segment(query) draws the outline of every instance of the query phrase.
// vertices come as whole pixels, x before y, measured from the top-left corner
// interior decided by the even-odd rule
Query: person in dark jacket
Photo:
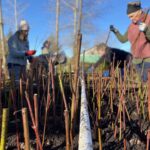
[[[141,78],[144,82],[146,82],[148,78],[148,72],[150,69],[150,20],[149,9],[143,9],[141,8],[141,4],[139,1],[136,1],[128,3],[127,10],[127,14],[129,18],[131,21],[131,23],[128,28],[124,35],[120,34],[120,32],[112,25],[110,26],[110,30],[115,34],[117,38],[120,42],[124,43],[128,41],[131,43],[131,50],[133,57],[133,61],[132,61],[135,66],[135,67]]]
[[[10,76],[14,76],[15,80],[19,80],[21,72],[25,72],[26,68],[27,60],[28,59],[37,52],[34,50],[29,50],[28,34],[29,30],[29,26],[27,22],[28,21],[22,20],[21,21],[19,26],[19,30],[17,31],[8,39],[8,43],[9,53],[7,57],[7,60],[8,68]]]
[[[45,40],[47,41],[44,41],[43,45],[41,49],[42,49],[42,55],[44,55],[47,54],[45,55],[50,54],[50,49],[49,51],[51,44],[50,40]]]
[[[102,44],[97,45],[97,50],[100,56],[100,58],[96,63],[92,65],[92,70],[94,70],[99,66],[102,64],[103,64],[107,67],[104,67],[108,69],[106,69],[107,70],[107,74],[106,76],[108,76],[108,72],[113,65],[114,69],[117,67],[121,69],[123,72],[124,65],[129,66],[130,63],[132,59],[132,55],[128,52],[124,51],[120,49],[108,47],[105,43],[100,43]],[[106,73],[106,72],[104,72],[104,77]],[[104,69],[102,69],[104,70],[106,70]]]

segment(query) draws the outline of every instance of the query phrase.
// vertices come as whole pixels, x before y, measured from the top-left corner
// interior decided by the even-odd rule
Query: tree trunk
[[[78,20],[77,22],[78,14],[78,0],[76,0],[76,2],[74,10],[74,39],[73,50],[73,54],[74,58],[75,58],[77,54],[76,49],[76,42],[77,30]]]
[[[18,1],[14,0],[14,14],[15,20],[15,24],[16,32],[18,29],[18,21],[17,8],[17,2]]]
[[[78,32],[79,34],[81,30],[82,16],[82,0],[80,0],[79,3],[79,16],[78,20],[79,18],[78,23]]]
[[[56,51],[58,51],[58,47],[59,43],[58,45],[59,35],[59,21],[60,7],[60,0],[57,0],[56,3],[56,38],[55,42],[56,46],[55,44]]]
[[[0,1],[0,37],[1,43],[2,57],[3,62],[2,63],[4,73],[5,79],[8,79],[8,73],[6,61],[6,56],[5,51],[6,53],[5,49],[4,38],[3,26],[2,11],[2,5],[1,0]]]

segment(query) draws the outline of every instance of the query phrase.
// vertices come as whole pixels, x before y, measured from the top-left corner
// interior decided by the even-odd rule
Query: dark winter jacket
[[[20,65],[26,65],[27,59],[29,57],[25,56],[25,52],[29,50],[29,44],[28,40],[24,41],[21,41],[19,38],[19,32],[17,31],[16,33],[9,38],[8,43],[9,53],[7,59],[7,63],[15,64]]]
[[[124,68],[124,64],[126,61],[126,64],[129,64],[131,59],[132,59],[132,57],[131,53],[124,51],[120,49],[107,47],[106,50],[106,54],[100,58],[98,62],[95,64],[94,63],[94,68],[95,68],[101,64],[105,62],[110,65],[114,65],[114,67]]]

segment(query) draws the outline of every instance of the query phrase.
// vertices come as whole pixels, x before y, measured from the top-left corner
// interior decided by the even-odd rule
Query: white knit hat
[[[26,20],[21,20],[19,26],[19,30],[29,30],[29,25]]]

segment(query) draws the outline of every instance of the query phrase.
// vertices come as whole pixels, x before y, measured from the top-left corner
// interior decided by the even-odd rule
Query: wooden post
[[[148,73],[148,112],[149,122],[150,120],[150,70]]]
[[[1,135],[0,146],[0,150],[5,150],[5,148],[7,133],[8,121],[9,109],[8,108],[4,108],[2,112],[3,112],[2,115],[2,124]]]
[[[63,86],[61,78],[61,75],[59,75],[59,83],[61,92],[63,99],[65,109],[64,112],[65,122],[66,136],[66,150],[70,150],[70,145],[69,130],[69,115],[67,103],[65,95]]]
[[[72,97],[71,112],[71,128],[70,132],[71,146],[73,142],[74,130],[74,124],[75,120],[76,112],[78,108],[77,109],[78,105],[77,107],[78,103],[77,98],[78,89],[78,85],[79,71],[80,56],[81,44],[82,38],[82,34],[80,33],[78,33],[77,40],[77,50],[76,48],[77,52],[77,55],[75,61],[76,62],[74,70],[75,70],[74,80],[73,89]]]
[[[68,110],[64,110],[65,122],[66,136],[66,150],[70,150],[70,144],[69,131],[69,115]]]
[[[27,108],[22,108],[22,114],[23,124],[24,134],[25,146],[25,150],[30,150],[30,144],[29,131],[28,121]]]
[[[2,92],[1,94],[2,91],[0,90],[0,122],[3,122],[2,121]],[[2,80],[2,60],[0,58],[0,81]],[[0,124],[0,139],[1,137],[1,123]],[[0,83],[0,87],[1,89],[2,83],[1,82]]]
[[[98,86],[97,99],[98,113],[98,119],[100,122],[101,118],[101,96],[102,98],[101,93],[101,84],[102,72],[100,75],[100,78],[98,82]],[[99,126],[98,128],[98,136],[99,146],[99,150],[102,150],[102,134],[101,136],[102,132],[102,130]]]
[[[38,112],[39,108],[38,107],[38,103],[37,94],[34,94],[34,110],[35,118],[35,122],[37,129],[38,133],[39,131],[39,119]],[[36,150],[39,150],[39,147],[37,142],[36,145]]]

